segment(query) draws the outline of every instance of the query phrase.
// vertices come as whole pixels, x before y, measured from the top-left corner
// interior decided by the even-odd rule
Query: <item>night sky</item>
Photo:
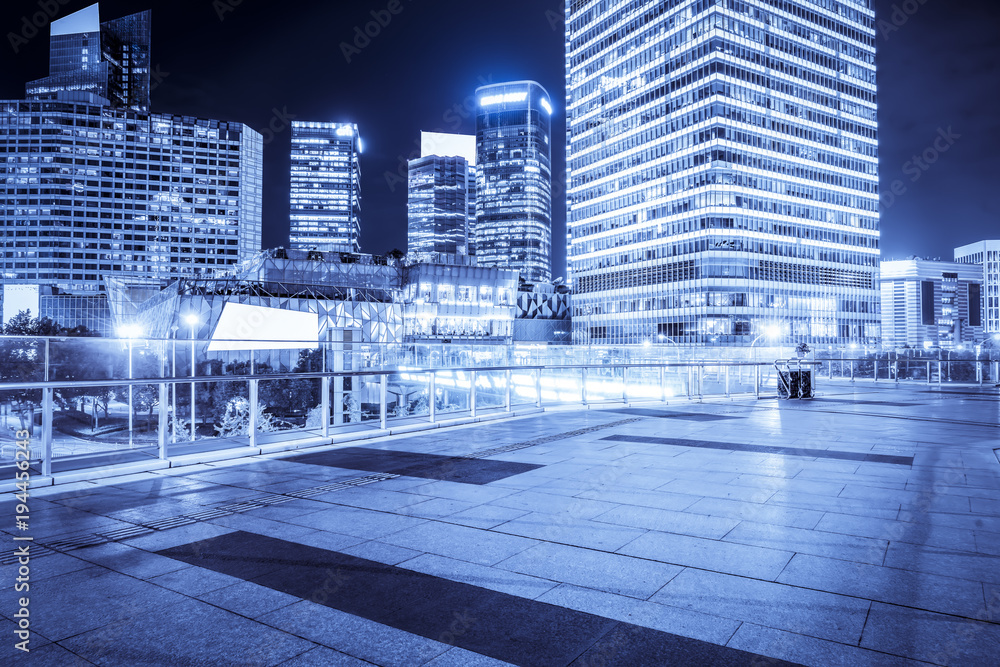
[[[473,133],[472,96],[478,84],[532,78],[547,88],[555,103],[553,172],[558,182],[564,172],[564,41],[561,0],[399,0],[266,2],[259,0],[114,0],[100,3],[102,21],[147,9],[153,10],[154,111],[244,122],[265,134],[264,246],[272,247],[288,243],[289,119],[357,122],[364,140],[362,250],[378,254],[406,246],[405,160],[416,155],[420,130]],[[986,238],[1000,238],[1000,201],[994,193],[998,188],[1000,59],[1000,8],[994,0],[875,0],[880,19],[879,56],[883,256],[888,259],[917,255],[950,259],[953,247]],[[0,15],[0,99],[23,99],[24,82],[47,75],[48,25],[14,52],[10,34],[31,36],[21,20],[52,6],[61,17],[92,4],[90,0],[4,0]],[[554,276],[565,275],[565,226],[562,188],[556,183],[553,218]],[[377,36],[355,46],[356,29],[373,20],[372,11],[391,18]],[[928,162],[911,162],[927,150]]]

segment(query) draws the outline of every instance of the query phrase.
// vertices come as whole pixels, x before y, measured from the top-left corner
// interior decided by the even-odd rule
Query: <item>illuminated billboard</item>
[[[477,162],[476,137],[472,135],[455,134],[431,132],[421,132],[421,157],[435,156],[442,157],[463,157],[469,165],[475,166]]]
[[[228,302],[225,306],[213,333],[208,350],[210,352],[252,350],[313,349],[318,348],[319,322],[318,313],[288,310]]]

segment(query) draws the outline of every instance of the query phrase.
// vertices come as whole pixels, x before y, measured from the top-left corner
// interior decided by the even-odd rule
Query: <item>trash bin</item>
[[[781,380],[778,384],[778,392],[779,398],[785,399],[790,398],[796,399],[800,398],[805,399],[809,399],[813,398],[812,391],[812,370],[796,370],[794,371],[781,371]]]

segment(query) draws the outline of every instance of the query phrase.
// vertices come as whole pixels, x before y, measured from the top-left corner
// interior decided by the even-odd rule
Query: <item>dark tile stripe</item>
[[[735,417],[725,416],[708,413],[698,413],[674,411],[668,411],[644,408],[623,408],[612,411],[617,413],[638,415],[647,417],[679,419],[694,421],[714,421],[732,419],[738,419],[742,417]]]
[[[335,552],[250,533],[236,532],[157,552],[186,563],[233,576],[398,629],[518,665],[547,666],[614,664],[644,666],[707,664],[722,665],[761,665],[761,656],[478,587]],[[770,661],[766,664],[791,665],[781,661]]]
[[[358,447],[349,447],[332,451],[294,456],[284,460],[309,464],[372,472],[381,472],[413,477],[480,485],[486,484],[542,467],[534,464],[437,455],[431,454]]]
[[[623,442],[670,445],[688,447],[750,452],[842,460],[882,463],[901,465],[912,465],[913,457],[839,451],[756,445],[661,437],[624,435],[611,435],[601,439]]]

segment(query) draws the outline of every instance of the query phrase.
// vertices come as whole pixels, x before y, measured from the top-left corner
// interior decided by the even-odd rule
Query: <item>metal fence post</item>
[[[535,370],[536,407],[542,407],[542,382],[541,384],[542,368],[540,367]]]
[[[505,412],[511,412],[512,408],[512,370],[508,368],[505,372],[505,383],[506,387],[505,392]]]
[[[581,401],[582,405],[587,405],[587,369],[585,366],[581,368]]]
[[[321,404],[322,426],[322,433],[323,437],[330,437],[331,410],[330,399],[330,382],[331,378],[328,376],[321,377]],[[325,346],[323,347],[325,359]],[[324,363],[324,372],[325,370],[325,361]]]
[[[927,360],[926,365],[926,384],[929,385],[931,384],[931,362]]]
[[[252,447],[256,447],[257,443],[257,436],[258,428],[257,417],[259,402],[259,380],[249,380],[249,405],[248,436],[248,446]],[[329,423],[328,411],[325,413],[328,417],[324,420]],[[328,394],[323,395],[328,397]]]
[[[52,476],[52,449],[54,408],[53,405],[53,390],[51,387],[43,388],[42,415],[42,475],[47,476]]]
[[[730,366],[727,365],[725,368],[725,394],[726,398],[730,398]]]
[[[943,374],[942,363],[939,359],[937,362],[938,382],[939,387],[942,383],[943,379]]]
[[[167,429],[169,417],[169,390],[166,384],[162,383],[159,386],[158,423],[158,459],[167,461],[168,455],[167,449],[168,441]]]
[[[383,373],[380,377],[380,428],[385,431],[387,424],[387,413],[386,415],[387,407],[387,376]]]
[[[878,361],[876,358],[873,363],[874,363],[874,382],[877,383],[878,381],[878,372],[879,368],[878,365]]]
[[[628,405],[628,393],[627,376],[628,366],[622,366],[622,396],[623,404]]]
[[[666,402],[667,398],[666,393],[665,374],[666,366],[660,366],[658,370],[659,372],[659,383],[661,398],[661,402]]]
[[[432,371],[429,378],[429,419],[432,424],[436,421],[436,373]]]
[[[470,378],[471,382],[470,387],[470,399],[471,417],[476,419],[477,413],[477,408],[476,404],[477,398],[477,389],[476,385],[477,379],[477,374],[475,370],[471,370],[470,373]]]

